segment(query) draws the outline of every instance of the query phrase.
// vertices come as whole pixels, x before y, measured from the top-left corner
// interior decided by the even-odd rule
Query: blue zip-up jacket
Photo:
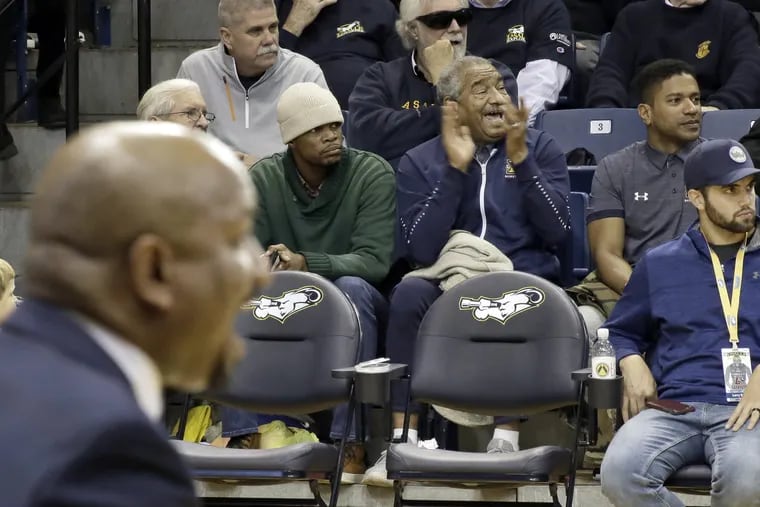
[[[706,241],[696,225],[680,237],[651,250],[638,262],[622,295],[606,324],[618,360],[633,354],[644,354],[657,384],[659,398],[690,402],[703,402],[727,406],[720,349],[731,347]],[[749,347],[754,371],[760,357],[760,234],[755,233],[745,254],[744,275],[739,312],[739,347]],[[729,295],[732,289],[735,258],[724,263],[724,271]]]
[[[556,246],[565,240],[570,229],[568,197],[570,191],[569,176],[564,154],[554,139],[544,132],[528,128],[527,143],[530,155],[520,164],[514,166],[507,160],[504,142],[498,142],[491,148],[490,157],[484,166],[473,159],[466,174],[449,165],[440,135],[407,152],[400,161],[397,176],[397,201],[401,230],[403,254],[412,265],[425,266],[433,265],[453,229],[466,230],[489,241],[510,258],[516,270],[532,273],[553,281],[559,279],[559,262],[554,252]]]

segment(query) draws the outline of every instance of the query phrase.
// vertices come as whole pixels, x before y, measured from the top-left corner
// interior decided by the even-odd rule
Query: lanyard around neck
[[[723,272],[719,258],[708,243],[707,246],[709,250],[717,286],[722,309],[728,330],[730,343],[734,349],[738,348],[739,339],[738,332],[738,317],[742,280],[745,251],[747,244],[747,235],[745,235],[745,239],[736,256],[733,278],[732,295],[729,297]]]

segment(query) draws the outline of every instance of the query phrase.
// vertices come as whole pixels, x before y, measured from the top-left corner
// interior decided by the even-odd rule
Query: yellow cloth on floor
[[[212,425],[211,414],[211,407],[208,405],[200,405],[189,409],[185,432],[183,438],[184,441],[199,443],[203,438],[208,428]],[[172,430],[172,436],[178,435],[179,427],[179,419]]]
[[[287,427],[283,421],[276,420],[269,423],[259,426],[258,431],[261,435],[259,449],[269,449],[278,448],[301,443],[318,442],[318,437],[314,434],[303,428],[291,427]]]

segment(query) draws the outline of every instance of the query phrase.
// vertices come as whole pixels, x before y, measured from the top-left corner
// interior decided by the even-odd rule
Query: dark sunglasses
[[[451,24],[452,20],[455,20],[459,26],[466,26],[472,19],[472,13],[469,8],[464,8],[456,11],[439,11],[417,17],[416,20],[419,21],[431,29],[447,29]]]

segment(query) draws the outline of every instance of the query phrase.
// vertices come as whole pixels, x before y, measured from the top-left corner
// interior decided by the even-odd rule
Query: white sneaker
[[[491,439],[488,444],[486,449],[487,454],[493,454],[508,453],[515,452],[515,449],[512,443],[506,440],[502,439]]]
[[[393,487],[393,482],[387,478],[386,457],[387,451],[383,451],[375,464],[366,470],[362,484],[370,486],[383,487]]]

